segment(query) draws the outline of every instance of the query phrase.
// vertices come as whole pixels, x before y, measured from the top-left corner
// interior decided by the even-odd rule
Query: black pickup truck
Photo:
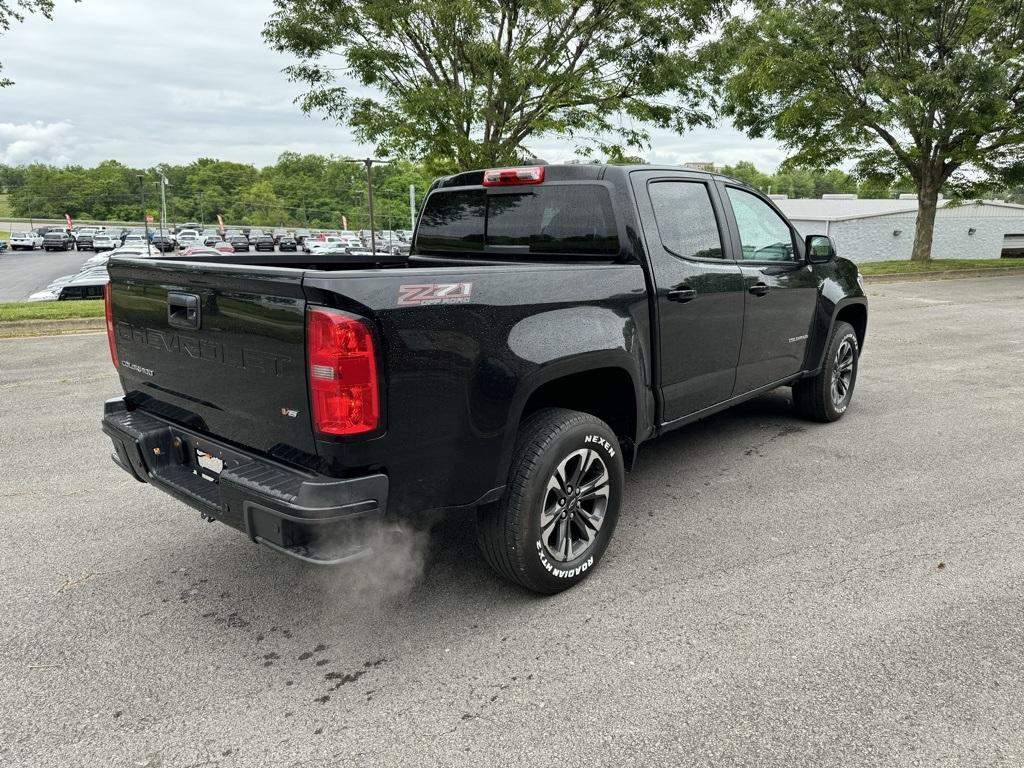
[[[856,265],[838,257],[828,236],[801,237],[766,196],[730,178],[675,167],[569,165],[519,167],[460,173],[434,182],[423,205],[410,256],[269,254],[110,259],[106,315],[110,349],[125,395],[106,402],[102,428],[113,439],[115,461],[130,474],[280,553],[325,565],[373,557],[372,533],[384,517],[476,509],[480,550],[496,571],[529,589],[549,593],[569,587],[592,571],[605,550],[619,514],[626,471],[635,463],[641,442],[778,387],[791,385],[797,413],[825,423],[840,418],[850,405],[867,324],[867,304]]]

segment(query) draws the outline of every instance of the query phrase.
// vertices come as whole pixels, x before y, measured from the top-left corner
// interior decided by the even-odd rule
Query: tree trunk
[[[919,186],[918,193],[919,206],[915,228],[915,236],[911,256],[911,261],[927,261],[931,259],[931,254],[939,188],[939,184],[927,181]]]

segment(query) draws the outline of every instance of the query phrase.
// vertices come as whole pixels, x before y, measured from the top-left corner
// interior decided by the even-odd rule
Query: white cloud
[[[10,123],[0,123],[0,164],[19,165],[38,162],[62,165],[73,163],[78,150],[73,124],[67,121],[50,123],[39,122],[18,124]]]

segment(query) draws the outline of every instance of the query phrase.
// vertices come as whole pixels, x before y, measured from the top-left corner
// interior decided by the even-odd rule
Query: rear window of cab
[[[620,250],[616,221],[608,190],[604,185],[582,183],[556,184],[526,186],[489,192],[484,188],[438,189],[431,193],[424,206],[416,236],[416,252],[474,256],[486,255],[505,260],[540,259],[544,257],[612,259]]]

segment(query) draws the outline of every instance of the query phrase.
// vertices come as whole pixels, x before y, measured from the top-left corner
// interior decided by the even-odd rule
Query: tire
[[[847,412],[852,398],[859,366],[859,343],[853,327],[845,322],[837,322],[834,327],[825,354],[822,369],[817,376],[799,381],[793,388],[794,405],[798,414],[804,418],[820,422],[835,422]]]
[[[530,590],[551,595],[574,586],[593,571],[604,552],[616,525],[624,481],[624,466],[618,439],[606,423],[588,413],[552,408],[538,411],[524,421],[517,437],[505,493],[499,502],[479,508],[477,523],[478,543],[485,559],[500,575]],[[582,480],[574,485],[597,490],[589,499],[571,484],[574,479]]]

